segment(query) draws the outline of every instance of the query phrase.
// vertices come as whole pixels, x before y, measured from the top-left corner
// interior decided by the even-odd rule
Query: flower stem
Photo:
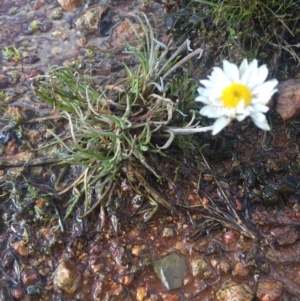
[[[213,130],[213,126],[207,126],[205,127],[187,128],[181,128],[167,127],[166,126],[165,131],[168,132],[176,134],[189,134],[203,132],[209,131]]]

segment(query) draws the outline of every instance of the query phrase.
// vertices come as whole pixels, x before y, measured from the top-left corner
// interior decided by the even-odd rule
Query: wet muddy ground
[[[206,134],[183,138],[179,143],[188,145],[184,151],[174,143],[166,152],[174,161],[160,158],[156,168],[165,170],[169,177],[176,180],[176,188],[160,184],[148,174],[144,176],[160,193],[166,195],[172,210],[144,202],[126,181],[115,190],[123,197],[118,198],[116,193],[115,205],[105,212],[100,209],[85,219],[76,218],[76,214],[64,221],[63,216],[68,197],[55,191],[57,178],[61,168],[54,165],[58,149],[40,149],[41,145],[50,140],[48,128],[61,132],[68,130],[67,123],[55,117],[56,112],[34,95],[32,88],[37,75],[47,74],[49,65],[71,66],[91,74],[99,86],[113,82],[125,76],[123,63],[134,65],[132,58],[122,53],[124,46],[119,39],[129,40],[133,34],[126,20],[140,11],[147,13],[154,12],[157,17],[161,40],[168,41],[164,16],[167,8],[157,1],[146,7],[142,1],[112,1],[108,3],[114,12],[110,14],[102,3],[88,12],[88,20],[83,18],[87,9],[65,12],[55,1],[13,1],[3,0],[0,6],[1,50],[8,48],[13,50],[9,59],[2,50],[0,57],[1,118],[0,198],[1,202],[0,255],[0,269],[1,273],[0,300],[92,300],[202,300],[227,300],[300,301],[300,238],[299,207],[300,189],[299,124],[297,120],[284,122],[273,108],[268,116],[272,129],[269,133],[256,129],[249,119],[240,124],[234,123],[216,137]],[[207,76],[213,64],[212,57],[218,62],[217,55],[207,54],[215,47],[208,43],[203,59],[195,62],[194,77]],[[80,172],[80,167],[71,167],[61,186],[71,182],[73,174]],[[46,122],[41,119],[50,115],[55,116]],[[199,149],[190,149],[191,140]],[[42,158],[52,158],[52,161],[37,161]],[[175,10],[179,0],[170,5]],[[159,261],[170,257],[171,263]],[[195,39],[194,45],[202,43]]]

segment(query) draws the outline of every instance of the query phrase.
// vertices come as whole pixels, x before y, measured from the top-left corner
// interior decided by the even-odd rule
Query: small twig
[[[46,158],[48,157],[44,158],[36,159],[35,160],[29,161],[18,161],[14,160],[8,161],[10,160],[4,160],[0,159],[0,168],[11,167],[11,168],[16,167],[20,167],[25,166],[29,167],[46,165],[48,164],[61,163],[63,162],[61,158],[55,157]]]
[[[25,121],[23,122],[26,123],[32,123],[43,122],[48,120],[59,119],[63,119],[61,118],[65,119],[66,117],[60,114],[56,115],[49,116],[41,117],[40,117]]]

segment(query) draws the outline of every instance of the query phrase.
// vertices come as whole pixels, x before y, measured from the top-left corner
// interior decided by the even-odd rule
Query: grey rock
[[[179,256],[178,254],[174,253],[173,253],[160,260],[154,262],[154,270],[157,275],[160,279],[166,288],[166,289],[170,290],[178,288],[181,288],[183,279],[186,275],[186,265],[184,259]]]

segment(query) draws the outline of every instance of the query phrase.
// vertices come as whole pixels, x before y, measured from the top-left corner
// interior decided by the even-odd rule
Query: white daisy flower
[[[195,100],[206,104],[200,111],[201,114],[210,118],[217,118],[212,127],[212,134],[215,135],[230,123],[234,119],[241,121],[250,116],[255,124],[260,128],[264,130],[271,130],[266,119],[265,114],[269,109],[267,105],[273,94],[277,91],[276,87],[279,82],[275,79],[265,82],[268,72],[266,65],[258,66],[257,60],[253,60],[249,65],[245,58],[239,67],[225,60],[223,63],[223,71],[220,67],[215,67],[208,80],[199,80],[204,87],[199,87],[198,90],[199,95]]]

